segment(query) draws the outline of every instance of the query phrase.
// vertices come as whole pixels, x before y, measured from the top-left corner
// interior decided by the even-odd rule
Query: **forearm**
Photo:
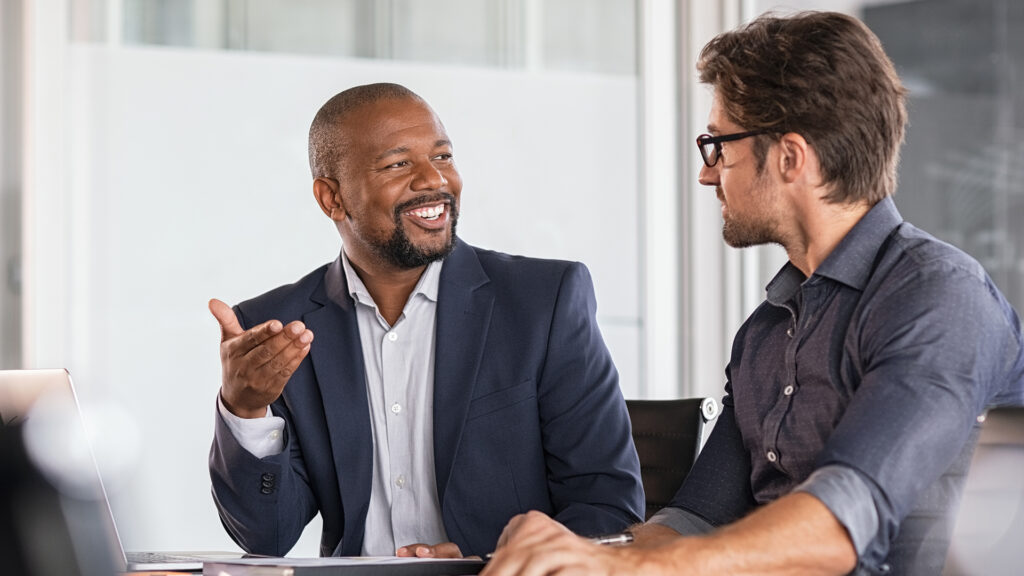
[[[682,536],[677,532],[666,525],[649,523],[639,524],[632,527],[628,530],[633,534],[634,539],[632,546],[636,548],[654,548],[659,547],[680,539]]]
[[[238,442],[223,419],[218,416],[215,428],[215,436],[211,451],[209,465],[213,494],[222,522],[234,540],[248,552],[283,556],[290,549],[315,511],[309,487],[294,471],[287,450],[274,455],[258,458]]]
[[[681,538],[651,550],[647,557],[652,563],[651,570],[666,574],[677,573],[752,575],[778,575],[847,574],[856,566],[857,558],[852,542],[842,525],[818,499],[806,493],[794,493],[764,507],[735,523],[706,536]]]

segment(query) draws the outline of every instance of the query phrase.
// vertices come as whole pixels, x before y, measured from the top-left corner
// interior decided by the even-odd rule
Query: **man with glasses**
[[[1024,403],[1024,358],[1019,318],[975,259],[903,221],[893,201],[898,156],[906,125],[905,90],[876,37],[856,19],[836,13],[806,13],[787,18],[762,17],[744,28],[718,36],[705,47],[697,64],[701,80],[715,90],[707,132],[696,140],[704,163],[698,181],[714,188],[722,207],[724,240],[736,248],[776,242],[786,249],[789,260],[767,287],[767,298],[738,330],[728,366],[722,412],[697,462],[670,506],[633,530],[633,545],[597,548],[537,512],[517,517],[507,526],[486,576],[560,574],[938,574],[944,563],[952,519],[977,433],[977,419],[989,405]]]

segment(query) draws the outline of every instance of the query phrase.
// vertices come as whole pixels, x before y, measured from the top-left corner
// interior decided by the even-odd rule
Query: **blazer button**
[[[271,473],[265,473],[260,477],[265,481],[273,481],[275,477],[275,475]]]
[[[264,486],[260,490],[261,493],[265,495],[269,495],[269,494],[273,493],[273,488]]]

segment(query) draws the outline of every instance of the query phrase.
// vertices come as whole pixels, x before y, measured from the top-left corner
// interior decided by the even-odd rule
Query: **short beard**
[[[433,262],[444,259],[454,250],[456,239],[456,230],[458,214],[454,196],[447,193],[443,193],[427,198],[418,198],[402,204],[395,208],[395,228],[390,238],[376,246],[378,255],[385,261],[396,267],[403,269],[411,269],[424,266]],[[405,230],[402,218],[402,213],[414,206],[437,200],[443,200],[447,201],[446,209],[450,223],[450,236],[448,242],[443,246],[434,250],[423,250],[412,244]]]
[[[758,206],[760,219],[741,221],[735,218],[724,219],[722,233],[724,241],[733,248],[743,248],[760,245],[776,243],[782,243],[776,223],[768,212],[760,209],[766,206]],[[757,179],[754,184],[760,189],[754,192],[764,201],[767,190],[766,175],[763,168],[757,173]]]
[[[743,248],[766,244],[779,243],[778,236],[773,226],[763,223],[750,223],[738,224],[734,221],[725,220],[722,231],[724,241],[733,248]]]

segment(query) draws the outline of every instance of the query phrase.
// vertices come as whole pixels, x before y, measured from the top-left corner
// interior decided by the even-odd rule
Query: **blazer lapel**
[[[439,501],[443,505],[445,491],[464,426],[469,403],[472,396],[486,340],[494,298],[493,290],[473,248],[458,239],[456,248],[445,261],[440,278],[437,313],[433,411],[434,419],[434,447],[435,469]]]
[[[345,525],[343,548],[348,554],[358,554],[362,544],[362,530],[352,531],[347,528],[363,525],[370,496],[372,476],[373,451],[366,386],[365,370],[354,306],[347,293],[347,289],[339,260],[332,265],[311,299],[322,306],[306,314],[302,320],[315,334],[310,354],[321,394],[344,511]],[[328,297],[326,277],[336,273],[331,291],[344,290],[344,296]],[[336,287],[339,276],[340,286]]]

